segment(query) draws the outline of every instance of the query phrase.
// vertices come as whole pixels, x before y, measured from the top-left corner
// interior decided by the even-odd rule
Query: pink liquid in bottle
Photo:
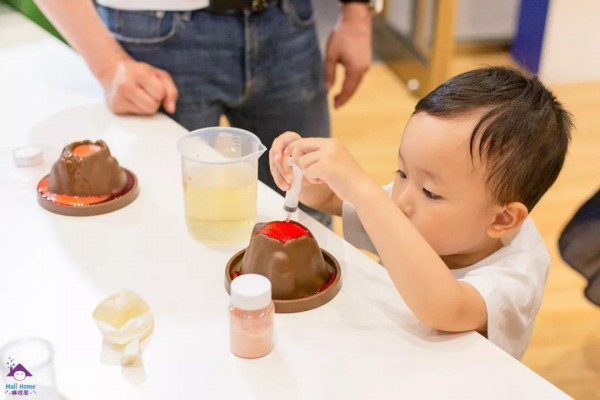
[[[259,358],[269,353],[273,347],[273,337],[274,305],[271,299],[271,283],[266,277],[256,274],[244,274],[234,279],[231,284],[230,325],[230,347],[233,354],[245,358]]]

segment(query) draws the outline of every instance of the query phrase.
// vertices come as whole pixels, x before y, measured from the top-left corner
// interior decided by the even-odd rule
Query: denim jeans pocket
[[[289,19],[296,25],[300,27],[305,27],[314,24],[314,15],[312,6],[310,0],[282,0],[282,7],[283,11],[287,14]]]
[[[148,45],[158,45],[163,44],[173,37],[177,33],[179,17],[177,12],[159,11],[141,11],[119,10],[98,5],[97,8],[100,15],[108,29],[118,41],[129,44]]]

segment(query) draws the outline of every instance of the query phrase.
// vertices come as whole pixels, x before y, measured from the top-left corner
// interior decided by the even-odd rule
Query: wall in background
[[[521,12],[519,20],[518,32],[515,38],[511,52],[515,59],[533,73],[537,73],[542,80],[551,83],[558,83],[596,81],[600,81],[600,41],[596,40],[600,4],[599,0],[580,0],[576,1],[558,0],[522,0]]]
[[[576,1],[560,0],[550,0],[543,45],[541,55],[539,74],[542,79],[549,82],[565,82],[600,81],[600,42],[597,38],[600,12],[600,0],[580,0]]]

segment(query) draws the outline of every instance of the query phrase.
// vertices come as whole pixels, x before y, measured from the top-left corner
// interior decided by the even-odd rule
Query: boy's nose
[[[407,217],[411,217],[413,210],[412,201],[411,203],[410,197],[409,188],[405,188],[399,195],[396,200],[396,203],[398,206]]]

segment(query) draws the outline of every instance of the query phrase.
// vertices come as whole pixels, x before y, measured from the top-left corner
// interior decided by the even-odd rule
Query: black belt
[[[269,4],[276,0],[210,0],[207,10],[213,12],[217,13],[232,12],[239,12],[247,10],[253,12],[257,12],[262,11],[269,7]]]

